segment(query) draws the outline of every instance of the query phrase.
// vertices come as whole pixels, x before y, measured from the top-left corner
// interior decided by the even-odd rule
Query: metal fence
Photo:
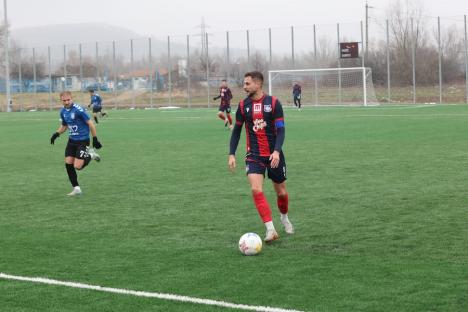
[[[468,53],[467,20],[466,15],[461,17],[409,19],[400,21],[378,21],[373,23],[366,45],[364,22],[220,32],[189,35],[130,39],[123,41],[97,42],[15,49],[10,52],[11,108],[16,111],[54,109],[59,108],[58,93],[64,90],[73,91],[76,102],[89,103],[88,89],[95,89],[100,93],[107,108],[149,107],[154,108],[163,106],[208,107],[217,105],[211,98],[217,94],[220,80],[227,79],[236,102],[244,96],[242,89],[243,74],[250,70],[260,70],[266,75],[269,70],[364,66],[372,68],[375,92],[380,103],[394,104],[405,103],[468,103]],[[360,42],[360,59],[339,59],[339,42]],[[5,77],[0,77],[0,110],[6,112]],[[283,99],[287,105],[293,99]]]

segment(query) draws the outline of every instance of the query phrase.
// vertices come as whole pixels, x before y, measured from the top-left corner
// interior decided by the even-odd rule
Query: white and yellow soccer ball
[[[261,252],[262,248],[262,240],[258,234],[254,233],[246,233],[241,236],[241,237],[239,241],[239,249],[241,253],[247,256],[257,255],[257,254]]]

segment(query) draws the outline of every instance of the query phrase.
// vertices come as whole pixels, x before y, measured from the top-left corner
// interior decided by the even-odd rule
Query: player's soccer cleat
[[[224,126],[227,127],[229,123],[230,122],[226,119]]]
[[[71,196],[77,196],[82,194],[81,188],[78,186],[77,186],[73,188],[72,192],[71,192],[66,195]]]
[[[101,159],[99,154],[97,154],[97,152],[93,149],[95,148],[89,147],[87,149],[88,154],[91,156],[91,159],[96,160],[98,163]]]
[[[283,225],[284,229],[287,234],[294,234],[294,228],[292,224],[287,217],[285,217],[281,216],[281,222]]]
[[[268,243],[269,243],[275,240],[279,239],[279,236],[275,229],[271,230],[267,230],[266,235],[264,239],[265,242]]]
[[[232,130],[233,129],[233,125],[230,125],[229,128],[229,130]]]

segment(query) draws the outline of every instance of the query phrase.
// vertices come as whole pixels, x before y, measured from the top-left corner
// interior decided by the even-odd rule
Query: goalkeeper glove
[[[94,148],[98,149],[102,148],[102,144],[98,141],[97,137],[93,137],[93,141],[92,144]]]
[[[60,135],[58,132],[56,132],[51,136],[50,141],[50,142],[53,146],[55,141]]]

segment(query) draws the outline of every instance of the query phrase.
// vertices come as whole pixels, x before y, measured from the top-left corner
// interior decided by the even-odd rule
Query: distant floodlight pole
[[[8,28],[7,7],[7,0],[4,0],[4,20],[5,34],[4,38],[5,56],[5,69],[6,87],[5,85],[6,91],[6,98],[7,112],[11,112],[12,110],[11,104],[10,83],[10,78],[9,57],[9,32]]]

